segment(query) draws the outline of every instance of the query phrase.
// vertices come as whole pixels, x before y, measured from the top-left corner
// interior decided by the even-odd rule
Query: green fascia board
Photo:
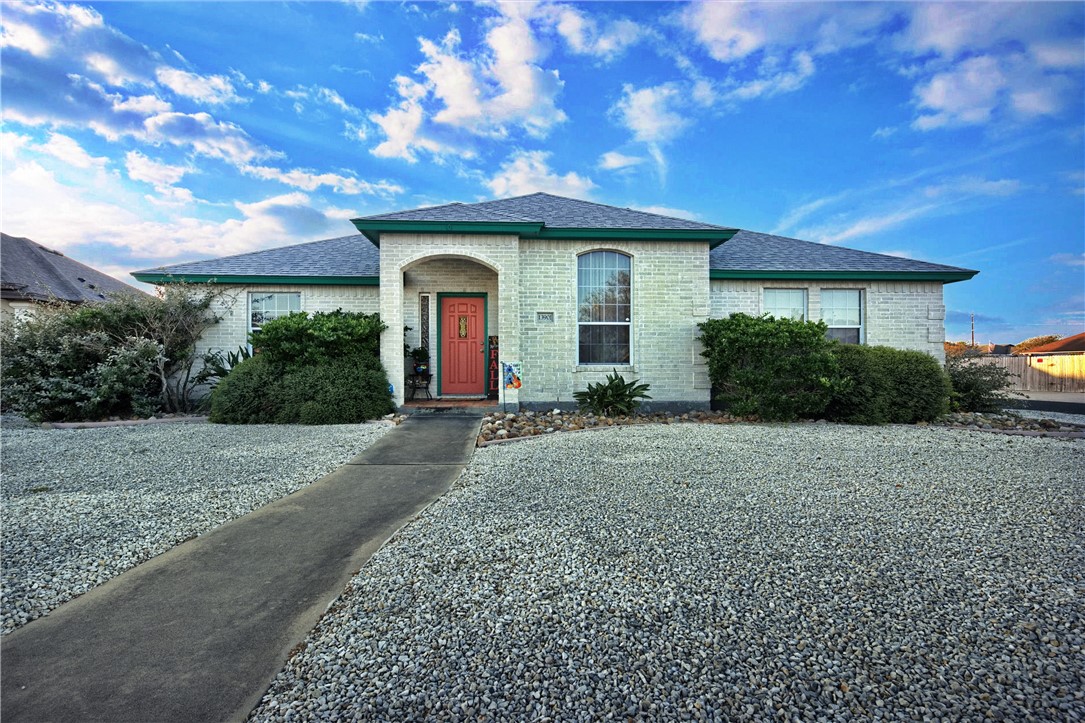
[[[724,270],[712,269],[710,273],[710,279],[766,279],[777,280],[784,279],[884,281],[890,280],[903,281],[937,281],[945,283],[951,283],[970,279],[979,272],[970,270],[957,272],[943,271],[804,271],[736,270]]]
[[[250,275],[208,274],[133,273],[132,275],[139,281],[152,284],[185,283],[238,284],[279,284],[379,286],[379,276],[314,276]]]
[[[543,228],[538,233],[526,235],[525,238],[534,238],[552,240],[596,240],[601,239],[624,240],[707,242],[712,249],[733,237],[739,231],[735,229],[722,229],[715,231],[692,229],[677,229],[655,230],[651,229]]]
[[[452,233],[501,234],[516,235],[526,239],[569,240],[595,240],[602,239],[625,240],[673,241],[708,242],[712,249],[731,238],[739,231],[735,229],[706,230],[692,229],[661,229],[546,228],[543,223],[414,221],[374,221],[363,219],[352,219],[352,223],[366,238],[379,247],[381,233]]]
[[[542,227],[543,223],[525,222],[469,222],[423,221],[371,220],[359,219],[351,219],[355,227],[375,245],[379,247],[380,233],[462,233],[527,235],[538,232]]]

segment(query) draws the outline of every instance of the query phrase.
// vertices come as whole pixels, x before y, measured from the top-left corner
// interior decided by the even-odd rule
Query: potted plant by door
[[[420,374],[428,373],[429,352],[426,347],[416,347],[410,351],[410,355],[413,361],[415,373]]]

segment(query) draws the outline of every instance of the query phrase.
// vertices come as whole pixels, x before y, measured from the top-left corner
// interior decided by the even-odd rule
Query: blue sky
[[[969,313],[976,314],[977,341],[1013,342],[1042,333],[1073,334],[1085,328],[1085,3],[800,3],[247,3],[4,4],[2,8],[2,230],[30,238],[129,281],[127,271],[353,233],[350,217],[457,200],[466,202],[543,191],[727,225],[977,269],[977,278],[946,286],[948,339],[967,338]]]

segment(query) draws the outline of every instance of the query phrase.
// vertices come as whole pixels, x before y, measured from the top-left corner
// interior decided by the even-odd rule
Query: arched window
[[[631,258],[624,254],[612,251],[595,251],[581,255],[578,259],[578,363],[584,365],[629,364],[631,359]]]

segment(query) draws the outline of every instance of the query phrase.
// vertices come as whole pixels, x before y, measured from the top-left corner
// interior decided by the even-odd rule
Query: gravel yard
[[[1085,443],[925,427],[856,428],[833,425],[670,425],[559,435],[480,449],[457,486],[373,557],[272,685],[251,719],[420,720],[817,720],[821,719],[1074,720],[1085,718],[1085,493]]]
[[[301,488],[346,462],[391,428],[387,423],[335,426],[229,426],[202,424],[168,424],[75,430],[3,429],[0,465],[3,480],[2,583],[0,606],[4,634],[128,569],[180,543]]]

